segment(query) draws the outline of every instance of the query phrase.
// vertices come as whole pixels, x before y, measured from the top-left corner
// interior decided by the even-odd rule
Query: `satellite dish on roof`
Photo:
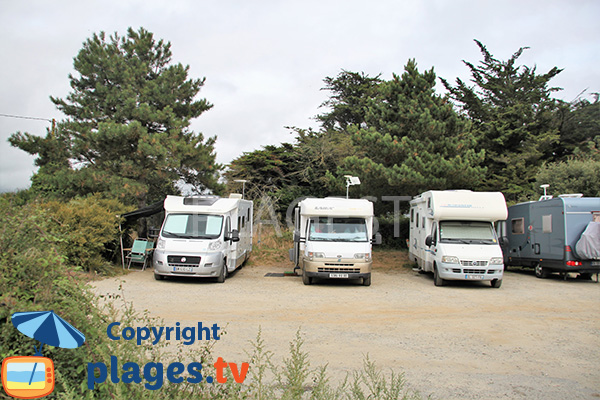
[[[346,198],[348,199],[348,196],[349,186],[354,185],[358,185],[361,183],[359,178],[354,176],[346,175],[345,174],[347,190]]]

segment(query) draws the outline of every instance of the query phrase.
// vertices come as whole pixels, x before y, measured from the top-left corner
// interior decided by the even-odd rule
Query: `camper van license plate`
[[[467,274],[466,276],[465,274],[465,279],[476,280],[481,280],[485,277],[482,275],[473,275]]]
[[[329,278],[348,278],[349,276],[348,274],[338,273],[330,273],[329,276]]]
[[[193,267],[174,267],[173,270],[175,272],[193,272]]]
[[[600,266],[600,261],[592,261],[591,264],[593,266]]]

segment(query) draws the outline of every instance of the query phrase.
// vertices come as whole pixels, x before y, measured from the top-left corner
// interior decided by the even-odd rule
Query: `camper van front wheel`
[[[437,286],[444,286],[446,283],[446,281],[439,276],[438,268],[437,265],[434,265],[434,285]]]
[[[370,286],[371,284],[371,276],[369,273],[368,277],[364,277],[363,280],[363,285],[366,286]]]
[[[302,276],[302,280],[304,285],[311,285],[312,283],[312,278],[308,276],[307,275],[305,271],[303,270]]]
[[[223,263],[223,265],[220,273],[217,279],[217,282],[220,283],[224,283],[226,279],[228,274],[226,260]]]
[[[494,288],[500,288],[502,283],[502,280],[500,279],[493,279],[491,282],[491,286]]]

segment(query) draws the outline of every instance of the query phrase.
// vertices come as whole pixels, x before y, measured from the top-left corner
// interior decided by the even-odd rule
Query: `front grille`
[[[480,267],[489,265],[488,264],[488,261],[475,261],[465,260],[461,260],[460,262],[462,266],[468,267],[472,266],[476,266]]]
[[[354,264],[335,263],[324,263],[325,266],[330,267],[354,267]]]
[[[360,268],[329,268],[319,267],[317,272],[332,273],[360,273]]]
[[[485,274],[487,271],[484,269],[463,269],[463,273],[468,274]]]
[[[168,265],[172,267],[197,267],[200,265],[201,257],[197,256],[187,256],[175,255],[171,255],[167,257]]]

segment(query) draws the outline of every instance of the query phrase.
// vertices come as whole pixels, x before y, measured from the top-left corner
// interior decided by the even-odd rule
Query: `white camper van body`
[[[228,274],[243,264],[249,257],[252,250],[252,232],[253,202],[241,199],[241,195],[233,194],[228,198],[221,198],[214,196],[201,196],[191,197],[169,196],[164,200],[165,218],[159,236],[153,259],[155,278],[161,279],[167,276],[205,277],[215,277],[222,283]]]
[[[474,192],[467,190],[447,191],[429,191],[415,197],[410,203],[409,259],[417,263],[421,271],[434,273],[434,282],[436,286],[444,285],[446,280],[463,280],[490,281],[493,287],[500,287],[502,281],[504,268],[502,251],[493,224],[493,222],[507,220],[507,208],[503,194],[499,192]]]
[[[299,203],[295,210],[294,248],[290,250],[290,259],[294,262],[295,270],[300,270],[304,284],[311,284],[314,278],[339,279],[362,279],[365,286],[371,285],[373,221],[373,205],[370,201],[363,199],[327,198],[322,199],[308,198]]]

